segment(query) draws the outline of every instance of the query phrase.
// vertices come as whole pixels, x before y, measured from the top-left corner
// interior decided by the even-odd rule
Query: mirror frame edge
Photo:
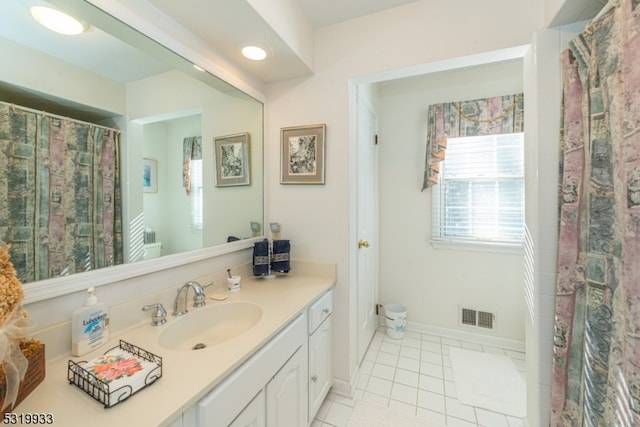
[[[201,68],[263,104],[266,104],[266,95],[261,91],[263,84],[239,69],[214,51],[200,39],[187,30],[181,31],[179,35],[166,33],[162,25],[154,22],[154,17],[149,16],[145,18],[145,14],[136,12],[131,4],[127,5],[119,0],[83,0],[87,3],[101,10],[146,36]],[[161,15],[156,13],[157,22],[161,22]],[[216,61],[224,63],[224,67],[216,65]]]
[[[128,264],[124,264],[76,274],[29,283],[23,285],[25,296],[23,303],[25,305],[86,290],[89,282],[94,288],[118,281],[130,279],[199,261],[252,248],[255,242],[260,241],[265,238],[261,237],[250,238],[202,249],[150,259]]]

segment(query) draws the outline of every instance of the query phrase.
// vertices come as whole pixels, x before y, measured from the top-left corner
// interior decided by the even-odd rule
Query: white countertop
[[[166,326],[178,320],[169,314],[167,324],[157,327],[150,326],[149,322],[112,337],[107,345],[80,358],[69,358],[75,361],[90,360],[112,347],[116,347],[121,339],[162,357],[162,377],[153,384],[113,407],[107,408],[74,385],[69,384],[67,380],[68,357],[47,363],[45,380],[12,412],[17,413],[52,413],[56,424],[64,427],[83,426],[116,426],[120,425],[155,426],[168,425],[185,410],[193,405],[274,336],[312,302],[335,284],[335,278],[294,272],[268,280],[243,277],[241,290],[236,293],[227,293],[228,297],[224,302],[207,299],[207,306],[244,301],[259,305],[263,310],[262,318],[252,329],[229,341],[197,351],[171,351],[159,346],[158,336]]]

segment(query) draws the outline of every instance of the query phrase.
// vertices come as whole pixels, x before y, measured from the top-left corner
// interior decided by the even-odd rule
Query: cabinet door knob
[[[316,382],[318,380],[318,376],[317,375],[313,375],[311,378],[312,381]]]
[[[370,244],[369,243],[368,241],[363,240],[359,240],[358,244],[358,248],[360,249],[364,247],[364,248],[368,248]]]

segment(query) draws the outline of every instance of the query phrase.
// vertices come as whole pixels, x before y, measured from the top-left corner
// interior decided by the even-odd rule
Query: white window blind
[[[191,206],[191,227],[197,229],[203,229],[203,187],[202,164],[202,160],[191,160],[189,163],[190,170],[191,190],[190,194]]]
[[[524,236],[524,136],[521,132],[516,134],[489,135],[454,138],[447,139],[446,158],[442,163],[439,175],[439,183],[433,187],[433,237],[435,241],[466,242],[500,244],[521,244]]]

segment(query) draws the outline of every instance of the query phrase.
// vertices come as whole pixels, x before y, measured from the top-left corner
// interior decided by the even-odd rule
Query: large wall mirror
[[[87,25],[87,31],[75,36],[60,35],[42,27],[31,16],[29,8],[35,4],[48,5],[42,0],[3,0],[0,6],[0,55],[3,59],[0,69],[0,104],[10,108],[23,108],[30,112],[43,112],[56,118],[91,124],[120,132],[120,187],[122,199],[122,263],[145,262],[143,270],[152,268],[156,256],[166,260],[176,259],[177,254],[196,254],[208,248],[240,247],[237,242],[252,237],[251,223],[263,225],[263,104],[209,73],[199,70],[190,62],[86,2],[65,0],[51,0],[50,4],[59,9],[65,9]],[[41,286],[55,286],[69,275],[94,274],[72,267],[54,270],[51,278],[36,276],[25,287],[32,291]],[[1,223],[0,240],[9,241],[20,238],[17,228]],[[219,181],[221,167],[232,175],[231,186]],[[9,138],[10,126],[3,129],[0,119],[0,138]],[[216,140],[231,142],[224,150],[216,149]],[[116,273],[127,266],[105,266]]]

